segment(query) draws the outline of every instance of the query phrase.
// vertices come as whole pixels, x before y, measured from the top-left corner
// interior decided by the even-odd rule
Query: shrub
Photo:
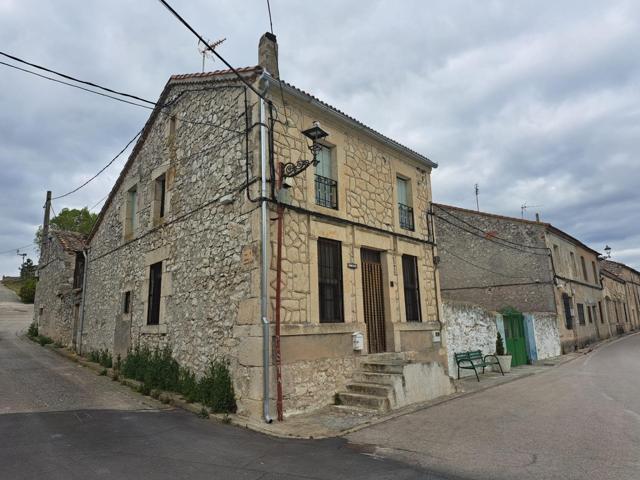
[[[27,335],[33,339],[34,338],[38,336],[38,326],[36,322],[32,322],[29,327],[27,331]]]
[[[27,278],[24,282],[19,291],[19,296],[22,302],[31,304],[35,302],[34,301],[37,280],[34,278]]]
[[[88,359],[95,363],[97,363],[106,368],[112,368],[113,364],[112,356],[106,348],[101,350],[94,350],[88,353]]]
[[[37,338],[37,340],[40,344],[42,346],[53,343],[53,341],[52,339],[48,337],[43,335],[39,335]]]
[[[235,398],[232,380],[227,364],[219,361],[211,364],[205,375],[199,382],[200,402],[207,406],[215,413],[235,413],[237,408]]]
[[[500,332],[497,333],[496,346],[496,355],[500,356],[505,355],[504,345],[503,342],[502,337]]]

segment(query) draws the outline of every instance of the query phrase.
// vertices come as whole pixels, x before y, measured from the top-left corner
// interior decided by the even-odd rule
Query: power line
[[[26,245],[25,245],[0,252],[0,256],[1,255],[12,253],[16,253],[15,252],[28,247],[33,247],[33,244],[31,243]]]
[[[96,178],[102,173],[122,155],[128,148],[142,133],[144,129],[143,128],[130,140],[120,152],[111,160],[99,171],[93,176],[82,184],[74,189],[62,195],[57,196],[52,198],[52,200],[63,198],[72,194],[76,192],[88,184]]]
[[[176,10],[171,7],[167,1],[163,0],[159,0],[162,5],[168,10],[190,31],[205,45],[206,45],[208,49],[232,71],[238,78],[242,82],[260,98],[261,98],[271,105],[271,101],[262,94],[241,75],[236,68],[235,68],[214,49],[207,42],[189,23],[178,14]]]
[[[109,195],[109,193],[108,193],[97,202],[92,206],[88,208],[91,210],[97,206],[105,200]]]
[[[270,2],[271,1],[267,0],[267,4],[269,17],[270,29],[271,34],[273,34],[273,29],[272,16],[271,11]]]
[[[0,61],[0,64],[41,78],[85,91],[91,93],[105,97],[124,103],[136,106],[143,108],[152,110],[154,108],[144,105],[140,105],[140,104],[123,99],[107,94],[76,85],[57,79],[28,70],[5,62]]]
[[[486,289],[490,288],[511,287],[518,286],[541,285],[550,285],[554,283],[551,281],[535,281],[533,282],[512,283],[498,284],[483,285],[473,286],[457,287],[447,288],[441,288],[440,291],[454,291],[476,289]]]
[[[134,99],[155,106],[156,102],[151,101],[135,95],[129,94],[111,89],[92,82],[82,80],[60,72],[27,61],[20,58],[1,51],[0,50],[0,55],[4,56],[13,60],[30,66],[34,68],[48,72],[75,82],[84,84],[114,94]]]

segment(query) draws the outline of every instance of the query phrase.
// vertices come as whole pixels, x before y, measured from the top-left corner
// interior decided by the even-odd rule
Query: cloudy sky
[[[273,23],[280,47],[280,70],[282,78],[316,95],[380,131],[430,157],[441,165],[433,174],[434,200],[469,208],[475,207],[474,184],[480,184],[480,206],[487,211],[519,217],[521,204],[538,205],[526,211],[530,219],[536,213],[600,251],[609,243],[614,258],[640,269],[640,159],[640,1],[433,1],[429,0],[308,2],[272,0]],[[15,274],[20,260],[11,249],[30,244],[41,218],[46,189],[61,195],[87,179],[111,159],[143,125],[149,111],[65,87],[0,65],[0,273]],[[171,74],[200,71],[201,61],[194,38],[155,0],[136,1],[0,0],[0,50],[39,64],[154,100]],[[258,37],[269,28],[266,0],[174,2],[174,6],[208,39],[228,38],[219,51],[235,66],[256,65]],[[99,210],[125,159],[121,160],[79,193],[53,203],[55,210],[87,206]],[[222,68],[219,63],[208,63],[208,69]]]

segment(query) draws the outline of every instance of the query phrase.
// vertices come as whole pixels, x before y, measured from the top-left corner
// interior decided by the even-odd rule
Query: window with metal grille
[[[123,295],[123,313],[126,314],[130,313],[131,307],[131,291],[125,291]]]
[[[158,262],[150,266],[149,287],[147,321],[147,325],[155,325],[159,324],[162,274],[162,262]]]
[[[581,325],[586,325],[585,314],[584,309],[584,305],[578,302],[577,306],[579,323]]]
[[[341,243],[337,241],[319,238],[317,244],[318,249],[319,311],[319,319],[321,323],[338,323],[344,321],[343,312],[343,285],[341,251]]]
[[[411,206],[409,187],[409,181],[401,177],[397,177],[397,190],[399,214],[399,223],[401,228],[414,231],[414,222],[413,209]]]
[[[406,321],[421,322],[421,314],[418,269],[417,257],[409,255],[402,255],[402,262],[406,316]]]
[[[317,154],[318,163],[316,166],[315,184],[316,204],[327,208],[338,209],[338,201],[337,184],[331,149],[323,145]]]
[[[573,316],[571,310],[571,300],[568,294],[564,293],[562,295],[565,317],[565,324],[567,329],[569,330],[573,329]]]

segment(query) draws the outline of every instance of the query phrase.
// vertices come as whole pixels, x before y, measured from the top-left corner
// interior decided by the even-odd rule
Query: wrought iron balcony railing
[[[316,204],[325,207],[334,209],[338,209],[338,204],[337,181],[329,178],[318,175],[315,175]]]
[[[399,222],[401,228],[413,231],[415,229],[414,225],[414,221],[413,208],[403,204],[399,204]]]

